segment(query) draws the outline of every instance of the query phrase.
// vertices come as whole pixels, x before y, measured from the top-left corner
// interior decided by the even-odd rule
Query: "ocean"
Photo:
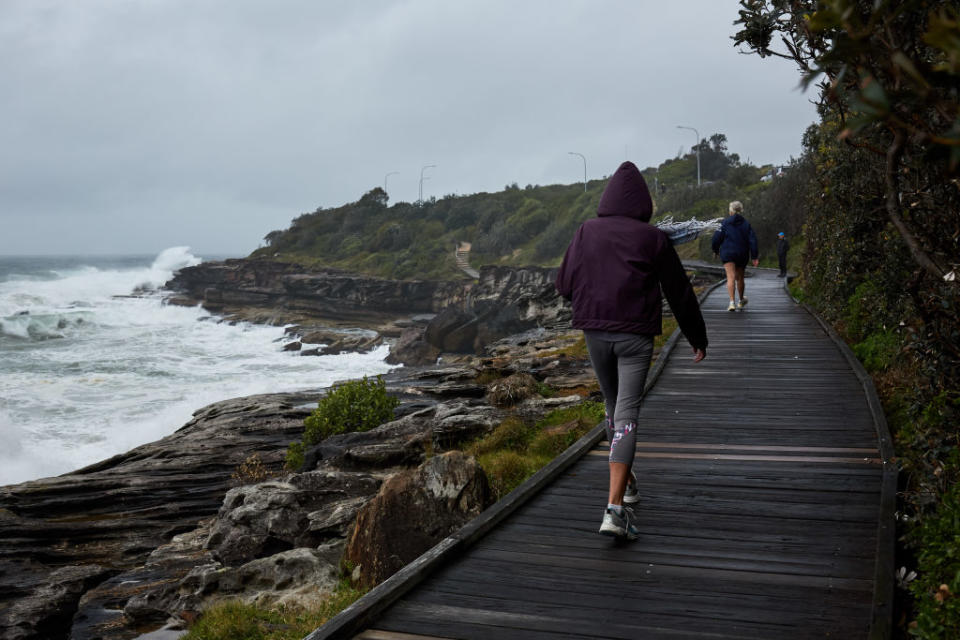
[[[202,262],[185,247],[173,247],[156,256],[88,257],[0,257],[0,485],[65,473],[170,434],[188,421],[194,411],[212,402],[246,395],[325,387],[338,380],[383,373],[393,368],[384,362],[389,347],[383,346],[369,353],[304,357],[281,350],[284,328],[224,323],[199,307],[181,307],[164,304],[161,287],[177,269]]]

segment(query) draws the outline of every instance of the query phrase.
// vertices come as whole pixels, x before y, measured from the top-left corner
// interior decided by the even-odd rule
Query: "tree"
[[[722,180],[726,178],[729,170],[739,164],[739,156],[735,154],[728,154],[726,134],[716,133],[692,147],[691,152],[695,154],[699,151],[702,177],[708,180]]]
[[[835,115],[842,124],[840,137],[850,144],[863,146],[882,158],[885,163],[884,211],[903,239],[917,265],[934,277],[944,277],[949,258],[921,238],[903,212],[914,203],[901,201],[902,181],[911,164],[935,157],[941,175],[957,176],[960,163],[960,15],[954,3],[931,0],[882,1],[864,0],[741,0],[740,18],[736,24],[744,25],[733,40],[761,56],[776,56],[795,61],[802,72],[804,85],[819,82],[821,115]],[[916,191],[917,196],[931,188],[929,184]],[[779,49],[774,48],[774,36],[779,36]]]
[[[271,246],[286,233],[282,230],[274,230],[270,232],[263,238],[267,246]]]
[[[369,207],[378,208],[382,208],[386,207],[389,200],[389,197],[386,191],[380,187],[376,187],[364,194],[359,201],[359,204]]]

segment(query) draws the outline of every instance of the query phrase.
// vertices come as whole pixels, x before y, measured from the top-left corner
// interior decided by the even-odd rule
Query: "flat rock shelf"
[[[747,282],[749,303],[743,311],[728,312],[724,286],[716,289],[703,304],[711,341],[707,360],[695,365],[682,339],[641,409],[636,464],[641,500],[636,506],[641,536],[634,542],[620,542],[597,535],[607,495],[607,443],[603,441],[561,472],[546,487],[462,553],[457,552],[388,607],[367,607],[367,617],[309,637],[352,637],[370,640],[444,638],[566,638],[724,639],[889,638],[893,564],[893,494],[896,479],[885,422],[868,379],[833,333],[790,298],[774,273],[758,270]]]

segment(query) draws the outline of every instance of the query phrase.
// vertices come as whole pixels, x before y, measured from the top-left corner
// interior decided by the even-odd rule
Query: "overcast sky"
[[[568,151],[584,154],[590,179],[608,175],[627,157],[643,168],[690,148],[696,135],[676,125],[695,126],[703,137],[723,131],[731,149],[755,164],[784,162],[799,154],[802,131],[817,118],[808,98],[797,89],[799,75],[788,62],[738,54],[731,43],[738,6],[736,0],[262,0],[3,0],[0,4],[0,254],[152,254],[172,245],[190,245],[197,254],[246,255],[273,229],[284,228],[300,213],[353,201],[388,177],[390,201],[416,201],[421,168],[429,163],[424,197],[500,190],[507,184],[572,183],[582,178],[583,162]]]

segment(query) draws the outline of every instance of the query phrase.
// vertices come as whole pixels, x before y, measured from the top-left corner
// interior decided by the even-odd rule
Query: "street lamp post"
[[[385,193],[387,190],[387,181],[388,177],[392,175],[398,174],[401,172],[397,171],[392,171],[385,174],[384,179],[384,188],[383,186]]]
[[[696,149],[698,188],[701,184],[700,165],[699,145],[700,143],[700,137],[698,132],[695,128],[687,126],[677,125],[677,128],[685,129],[690,130],[694,132],[696,137]]]
[[[568,152],[569,154],[578,156],[582,159],[584,168],[584,191],[587,192],[587,177],[586,160],[584,155],[576,152]]]
[[[424,171],[429,168],[435,168],[437,165],[426,165],[422,167],[420,174],[419,189],[419,193],[418,202],[422,203],[423,199],[422,194],[423,182],[425,179],[429,179],[429,177],[424,178]]]

